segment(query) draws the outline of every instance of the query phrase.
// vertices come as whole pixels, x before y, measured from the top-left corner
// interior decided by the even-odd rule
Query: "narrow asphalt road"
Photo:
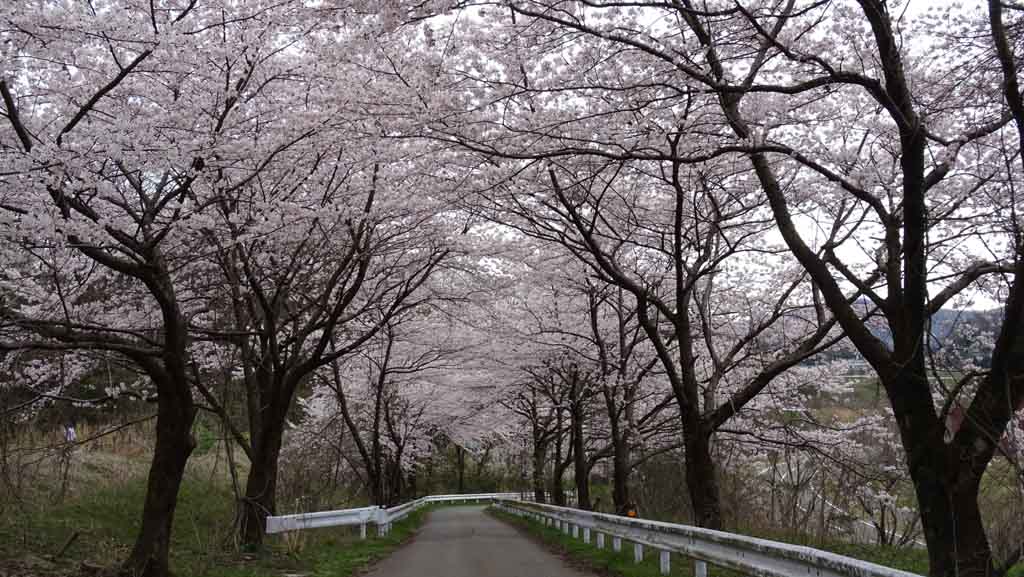
[[[380,562],[368,573],[366,577],[590,577],[571,567],[564,561],[518,533],[515,528],[484,513],[483,507],[455,507],[436,510],[430,513],[425,524],[413,541]]]

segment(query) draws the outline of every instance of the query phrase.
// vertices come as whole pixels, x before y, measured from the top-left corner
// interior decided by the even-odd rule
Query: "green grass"
[[[786,531],[768,531],[764,530],[756,531],[740,530],[738,532],[765,539],[798,545],[806,546],[905,571],[922,575],[926,575],[928,571],[928,562],[927,551],[922,548],[879,546],[881,545],[856,544],[832,540],[823,541],[815,536],[798,534]]]
[[[846,556],[921,575],[927,575],[929,566],[926,549],[920,548],[896,547],[832,542],[830,543],[815,543],[807,545],[820,549]]]
[[[322,543],[318,546],[312,559],[314,567],[313,576],[318,577],[343,577],[355,574],[359,570],[386,556],[413,537],[430,511],[438,507],[428,506],[413,512],[403,520],[394,524],[390,533],[384,537],[370,537],[365,540],[349,542],[348,546],[340,549],[329,542]]]
[[[287,554],[282,545],[268,547],[250,562],[223,563],[209,568],[201,573],[184,573],[198,577],[279,577],[283,571],[304,573],[316,577],[346,577],[354,574],[389,554],[411,538],[422,523],[430,509],[425,508],[414,512],[405,519],[394,524],[390,533],[384,537],[377,537],[375,529],[369,527],[367,540],[363,540],[343,529],[322,529],[305,532],[306,543],[301,552],[294,554]]]
[[[428,508],[421,509],[395,525],[387,537],[376,537],[375,527],[368,527],[369,539],[359,540],[357,527],[341,527],[298,532],[287,537],[271,536],[262,551],[248,553],[239,551],[234,544],[232,529],[234,513],[233,495],[227,487],[202,475],[189,475],[182,486],[172,535],[171,570],[179,577],[278,577],[285,572],[298,572],[320,577],[345,577],[388,554],[412,536],[427,514]],[[63,504],[24,504],[17,508],[9,506],[0,511],[0,567],[30,563],[40,565],[36,571],[41,575],[61,575],[72,571],[84,561],[99,566],[114,566],[128,555],[136,534],[145,490],[144,479],[135,478],[109,484],[81,493]],[[60,558],[53,561],[52,556],[77,532],[77,538]]]
[[[593,543],[585,544],[581,538],[574,538],[554,528],[521,517],[490,509],[492,515],[524,529],[552,548],[566,555],[590,569],[621,577],[654,577],[660,575],[657,552],[646,549],[644,562],[637,564],[633,563],[633,546],[623,541],[622,552],[616,553],[610,550],[611,541],[608,537],[605,549],[597,549]],[[809,543],[785,539],[796,544],[807,545],[851,557],[923,575],[927,574],[928,564],[926,552],[922,549],[897,548],[839,543]],[[686,558],[673,553],[671,563],[671,576],[693,576],[693,564]],[[709,566],[709,575],[721,577],[737,577],[740,573],[719,567]],[[1024,577],[1024,570],[1021,576],[1015,576],[1012,571],[1007,577]]]

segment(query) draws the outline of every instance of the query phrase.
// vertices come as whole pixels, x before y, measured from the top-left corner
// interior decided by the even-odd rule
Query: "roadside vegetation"
[[[22,471],[20,482],[25,489],[17,499],[0,499],[0,577],[61,577],[71,575],[106,575],[130,549],[138,524],[146,483],[146,445],[136,443],[148,436],[144,425],[110,437],[105,444],[75,451],[65,475],[59,457],[47,459]],[[279,577],[293,573],[314,577],[348,577],[388,554],[413,536],[431,508],[422,508],[395,525],[386,537],[377,537],[375,526],[368,527],[368,539],[360,540],[358,527],[329,528],[271,536],[259,549],[241,545],[233,521],[236,514],[235,499],[222,445],[209,442],[189,463],[180,492],[171,541],[170,564],[177,577]],[[336,508],[361,506],[365,503],[339,501]]]

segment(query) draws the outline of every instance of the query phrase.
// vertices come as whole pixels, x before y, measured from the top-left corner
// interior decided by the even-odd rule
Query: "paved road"
[[[455,507],[436,510],[429,514],[427,521],[413,541],[380,562],[368,573],[366,577],[590,577],[568,565],[560,558],[519,534],[517,530],[483,512],[483,507]]]

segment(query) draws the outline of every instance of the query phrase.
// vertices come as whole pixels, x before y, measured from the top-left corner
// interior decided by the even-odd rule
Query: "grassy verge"
[[[806,546],[873,563],[921,575],[927,575],[929,564],[926,550],[922,548],[879,546],[880,545],[859,544],[830,540],[823,541],[815,536],[804,535],[787,532],[762,532],[748,533],[760,538],[798,545]]]
[[[568,557],[589,569],[620,577],[654,577],[660,575],[657,552],[646,549],[643,563],[635,564],[633,560],[633,546],[624,541],[621,552],[617,553],[611,550],[609,537],[605,549],[597,549],[593,543],[585,544],[581,538],[576,538],[532,520],[490,509],[491,514],[520,528],[538,539],[550,548]],[[817,548],[899,569],[925,575],[928,567],[926,552],[921,550],[832,543],[823,545],[815,544]],[[689,559],[672,553],[670,576],[693,576],[693,563]],[[736,577],[739,573],[722,568],[709,566],[709,576]]]
[[[587,544],[580,538],[574,538],[553,527],[543,525],[535,521],[490,508],[488,513],[521,529],[541,542],[550,549],[568,558],[576,564],[600,574],[622,577],[660,577],[658,552],[645,548],[643,561],[638,564],[634,562],[633,544],[623,541],[621,552],[614,552],[611,547],[611,538],[606,538],[605,549],[598,549],[594,543]],[[678,554],[672,554],[670,575],[674,577],[690,577],[694,575],[692,561]],[[740,573],[717,567],[708,566],[708,574],[713,577],[740,577]]]
[[[278,577],[286,573],[301,573],[317,577],[345,577],[386,555],[410,538],[422,523],[429,509],[421,509],[395,525],[388,537],[376,537],[375,527],[369,527],[370,539],[359,540],[358,527],[342,527],[300,532],[284,536],[272,536],[260,552],[243,552],[235,546],[232,530],[234,512],[233,495],[227,487],[200,474],[187,476],[181,490],[172,538],[171,569],[180,577]],[[145,488],[144,479],[134,478],[89,489],[60,504],[40,502],[0,508],[0,574],[43,576],[47,577],[77,574],[83,563],[98,567],[112,567],[127,556],[137,531]]]
[[[411,513],[408,517],[392,525],[392,531],[385,537],[372,537],[365,540],[350,540],[347,546],[337,547],[328,542],[319,545],[313,558],[313,576],[318,577],[345,577],[351,575],[386,556],[413,537],[424,521],[428,513],[437,507],[427,506]]]

